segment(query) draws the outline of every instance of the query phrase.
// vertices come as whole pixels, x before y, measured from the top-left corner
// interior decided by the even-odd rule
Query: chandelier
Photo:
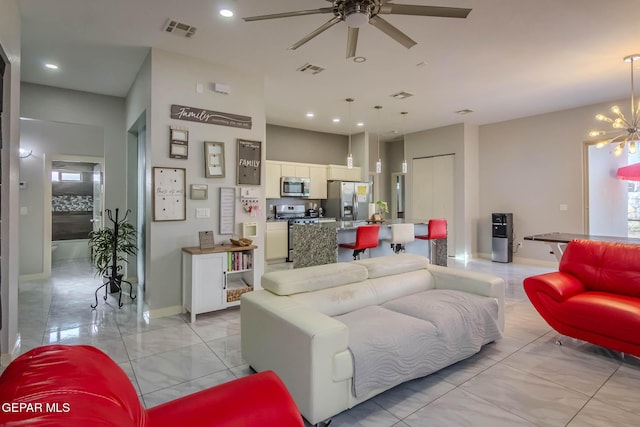
[[[631,69],[631,109],[630,118],[625,117],[619,106],[615,105],[611,107],[611,112],[617,116],[613,119],[603,114],[597,114],[595,118],[599,121],[610,123],[613,129],[607,131],[601,130],[594,130],[589,132],[589,137],[605,137],[596,143],[596,147],[601,148],[608,144],[616,144],[614,151],[614,156],[620,156],[628,143],[630,154],[636,153],[636,145],[640,140],[640,104],[635,105],[634,90],[634,80],[633,73],[634,61],[640,60],[640,54],[634,54],[625,57],[623,62],[629,62]]]

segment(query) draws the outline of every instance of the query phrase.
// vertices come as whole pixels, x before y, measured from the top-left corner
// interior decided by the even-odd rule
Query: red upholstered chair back
[[[379,234],[380,224],[373,224],[367,225],[359,226],[356,231],[356,240],[355,244],[356,248],[360,249],[373,248],[378,246],[379,238]]]
[[[35,425],[84,427],[89,426],[144,426],[146,421],[146,413],[142,407],[130,380],[121,368],[105,354],[96,348],[88,346],[75,346],[51,345],[33,349],[14,360],[3,372],[0,388],[0,402],[23,402],[43,405],[40,412],[16,411],[0,412],[0,424]]]
[[[596,241],[574,240],[567,245],[560,262],[559,270],[570,274],[578,278],[585,286],[587,290],[611,293],[635,297],[640,297],[640,245]]]
[[[429,239],[435,240],[436,239],[443,239],[447,237],[447,219],[430,219],[428,223],[428,233]]]

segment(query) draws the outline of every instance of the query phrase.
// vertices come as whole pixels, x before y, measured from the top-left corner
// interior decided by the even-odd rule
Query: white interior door
[[[448,237],[447,244],[449,256],[455,256],[455,233],[454,210],[454,166],[455,154],[413,159],[412,164],[412,210],[411,217],[420,219],[443,218],[447,219]]]

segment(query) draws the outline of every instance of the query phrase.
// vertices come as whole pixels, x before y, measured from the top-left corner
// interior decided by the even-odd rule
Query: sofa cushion
[[[426,321],[373,305],[334,318],[347,325],[349,332],[349,349],[353,356],[354,369],[353,392],[355,397],[362,398],[377,390],[390,388],[403,382],[426,375],[443,367],[443,360],[440,356],[443,344],[434,325]]]
[[[371,305],[379,305],[392,299],[433,288],[432,276],[428,270],[419,270],[388,277],[382,277],[314,291],[294,294],[289,297],[296,302],[330,316],[339,315]]]
[[[560,263],[559,270],[573,275],[583,282],[587,290],[603,292],[636,297],[640,298],[640,245],[580,240],[574,240],[568,244]]]
[[[367,270],[369,279],[388,276],[423,269],[427,269],[429,265],[429,259],[423,256],[405,253],[400,255],[372,258],[352,262],[354,264],[364,266]]]
[[[322,289],[335,287],[351,283],[363,281],[367,279],[367,268],[353,263],[338,263],[314,266],[292,270],[284,270],[267,273],[262,276],[261,283],[262,288],[278,295],[291,295],[304,292],[316,291]]]
[[[455,290],[435,289],[417,293],[392,300],[382,305],[384,308],[424,320],[433,323],[438,331],[438,335],[461,346],[462,350],[466,354],[472,354],[478,351],[482,345],[502,337],[498,322],[498,303],[495,298],[477,295]]]

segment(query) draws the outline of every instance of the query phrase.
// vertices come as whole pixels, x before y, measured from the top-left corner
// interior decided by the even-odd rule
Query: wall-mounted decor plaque
[[[237,144],[237,185],[260,185],[261,167],[261,142],[238,139]]]
[[[183,120],[196,122],[247,129],[251,129],[252,125],[252,118],[247,116],[214,111],[193,107],[178,105],[171,105],[171,110],[170,117],[173,119]]]
[[[186,168],[153,167],[153,221],[167,221],[186,220],[186,186],[185,182],[186,172]]]
[[[224,143],[220,142],[213,142],[205,141],[204,144],[205,173],[205,177],[210,178],[223,178],[225,175]]]

